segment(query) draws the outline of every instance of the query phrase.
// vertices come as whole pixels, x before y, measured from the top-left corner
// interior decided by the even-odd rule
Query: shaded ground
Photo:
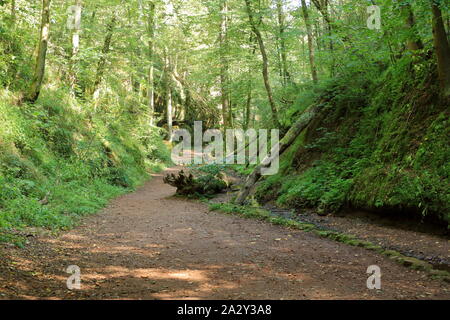
[[[100,214],[87,218],[81,226],[58,237],[44,236],[32,237],[25,250],[6,246],[0,252],[0,298],[49,299],[409,299],[421,298],[450,299],[450,288],[448,283],[430,279],[427,274],[400,266],[387,258],[363,249],[320,238],[312,234],[254,220],[246,220],[239,217],[209,212],[207,206],[203,204],[172,197],[175,190],[162,182],[163,174],[159,174],[136,192],[118,198]],[[382,290],[368,290],[366,286],[367,275],[366,270],[369,265],[379,265],[382,271]],[[64,270],[70,265],[78,265],[81,269],[82,289],[71,291],[66,288],[67,275]]]
[[[360,239],[370,241],[379,245],[386,249],[398,251],[405,255],[417,258],[430,263],[437,269],[450,271],[450,242],[447,235],[442,232],[442,229],[434,228],[429,225],[412,225],[405,227],[405,220],[403,219],[403,223],[386,217],[381,217],[360,211],[346,213],[342,215],[332,215],[324,217],[308,214],[307,212],[297,213],[296,217],[301,220],[308,220],[326,228],[355,235]]]

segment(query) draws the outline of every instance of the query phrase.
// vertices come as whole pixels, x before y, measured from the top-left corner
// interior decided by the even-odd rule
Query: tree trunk
[[[405,24],[406,28],[412,33],[408,36],[407,43],[407,47],[410,51],[414,51],[422,49],[423,47],[422,41],[420,40],[416,27],[415,19],[413,11],[411,5],[407,2],[401,5],[400,5],[402,13],[405,15]]]
[[[334,49],[334,45],[333,41],[331,37],[333,33],[333,27],[332,23],[333,23],[330,17],[328,10],[329,4],[328,0],[312,0],[312,1],[321,14],[325,22],[328,35],[330,37],[329,42],[329,49],[332,60],[330,68],[330,73],[331,77],[333,77],[335,73],[335,64]]]
[[[308,9],[305,0],[301,0],[303,17],[304,17],[307,33],[308,47],[309,53],[309,57],[311,72],[313,82],[316,83],[318,82],[318,78],[317,73],[315,62],[315,54],[314,49],[313,36],[310,22],[309,18]]]
[[[75,30],[72,36],[72,55],[73,57],[77,55],[79,51],[79,30]]]
[[[286,44],[285,37],[284,32],[285,34],[285,15],[283,9],[283,0],[277,0],[277,10],[278,16],[279,34],[280,50],[281,62],[281,74],[284,86],[285,85],[290,81],[290,75],[288,71],[287,58]]]
[[[155,23],[155,3],[152,1],[149,2],[148,27],[148,35],[149,39],[148,44],[148,61],[149,65],[148,76],[148,84],[147,82],[148,90],[147,95],[149,112],[150,116],[150,125],[154,125],[154,112],[155,108],[154,103],[154,45]]]
[[[80,25],[79,25],[81,17],[81,14],[82,0],[76,0],[76,6],[80,8],[80,12],[76,12],[74,31],[72,35],[72,55],[75,56],[78,54],[79,48],[79,39]]]
[[[106,62],[107,56],[110,50],[111,40],[112,40],[113,32],[116,22],[116,17],[114,14],[110,22],[107,27],[107,31],[101,56],[98,64],[94,85],[93,90],[94,94],[97,90],[103,78]]]
[[[82,0],[76,0],[76,6],[80,8],[80,12],[75,12],[76,17],[75,18],[74,29],[72,35],[72,48],[70,64],[69,79],[72,94],[75,94],[76,89],[78,80],[77,79],[76,65],[77,61],[77,57],[79,50],[79,40],[80,42],[79,35],[80,31],[78,22],[81,18],[81,14]]]
[[[263,77],[265,86],[267,93],[268,98],[272,113],[272,119],[274,127],[280,127],[280,124],[278,118],[276,105],[273,96],[272,88],[270,84],[268,66],[268,59],[267,54],[261,34],[256,24],[254,19],[254,15],[252,10],[250,0],[245,0],[248,15],[250,24],[252,29],[257,39],[262,57],[263,61]]]
[[[11,0],[11,24],[14,28],[16,21],[16,0]]]
[[[173,121],[173,107],[172,94],[170,86],[168,86],[166,94],[167,94],[167,122],[169,139],[170,143],[172,141]]]
[[[221,24],[220,37],[220,48],[221,70],[220,74],[221,90],[222,115],[223,119],[223,125],[225,129],[231,125],[229,107],[230,109],[228,87],[229,83],[229,75],[228,77],[229,68],[227,55],[228,43],[228,0],[222,0]]]
[[[443,21],[442,17],[442,13],[440,8],[438,4],[434,1],[432,1],[433,27],[433,36],[435,49],[437,58],[438,70],[439,78],[442,91],[445,97],[450,97],[450,50],[449,43],[447,38]]]
[[[166,112],[167,128],[169,137],[169,141],[172,141],[173,113],[172,96],[170,80],[171,66],[171,62],[169,57],[169,53],[167,49],[168,48],[164,48],[164,79],[166,98]]]
[[[331,21],[328,12],[328,0],[312,0],[315,6],[319,11],[322,15],[327,24],[331,24]]]
[[[246,105],[244,113],[244,127],[246,131],[250,126],[251,124],[251,114],[252,116],[251,107],[251,103],[253,98],[252,95],[253,88],[252,77],[252,70],[253,72],[251,65],[249,65],[248,68],[248,75],[247,90],[248,90],[247,94],[247,98]],[[251,55],[255,55],[257,48],[257,43],[253,40],[255,40],[253,37],[253,33],[250,33],[249,43],[251,47]]]
[[[261,169],[270,166],[275,157],[281,156],[295,141],[296,139],[311,122],[321,114],[321,107],[317,105],[313,105],[303,112],[303,113],[297,121],[280,141],[277,146],[273,147],[269,155],[258,165],[247,179],[244,186],[240,191],[234,203],[241,205],[245,202],[253,187],[261,177]],[[274,150],[279,149],[278,153]]]
[[[234,128],[234,115],[233,110],[236,104],[232,102],[231,96],[229,93],[229,101],[228,103],[229,107],[228,111],[229,109],[228,115],[229,113],[229,120],[230,128]],[[230,82],[231,84],[231,81]]]
[[[246,130],[249,128],[250,124],[251,110],[252,92],[252,81],[250,78],[248,81],[248,88],[246,105],[245,109],[244,120],[244,130]]]
[[[36,101],[40,93],[45,72],[46,58],[49,37],[50,23],[50,0],[42,0],[42,15],[40,37],[39,45],[34,72],[34,74],[31,86],[27,96],[26,95],[25,101],[32,103]]]

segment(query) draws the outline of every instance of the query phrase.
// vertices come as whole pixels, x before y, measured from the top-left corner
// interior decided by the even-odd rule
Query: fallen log
[[[167,175],[163,178],[163,182],[177,188],[176,194],[184,196],[209,195],[213,195],[221,192],[229,187],[230,183],[224,173],[220,172],[214,175],[210,174],[201,175],[196,177],[191,174],[192,173],[186,174],[182,169],[177,175],[173,174]]]

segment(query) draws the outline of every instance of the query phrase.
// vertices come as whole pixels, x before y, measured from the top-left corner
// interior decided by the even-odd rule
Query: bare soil
[[[360,239],[369,241],[379,245],[388,250],[395,250],[405,255],[417,258],[432,264],[434,268],[450,272],[450,243],[448,234],[442,228],[428,224],[416,222],[409,224],[407,219],[392,218],[380,216],[372,213],[360,211],[349,211],[322,217],[303,211],[295,213],[297,220],[308,221],[324,228],[354,235]]]
[[[406,268],[385,257],[370,251],[321,238],[313,234],[267,223],[209,211],[205,204],[173,197],[176,190],[162,182],[162,172],[135,192],[118,198],[99,214],[86,218],[80,226],[59,236],[37,235],[29,238],[29,244],[23,249],[5,245],[0,251],[0,299],[450,299],[450,287],[448,283],[438,280],[432,280],[426,273]],[[379,265],[382,272],[382,290],[369,290],[366,285],[367,277],[366,271],[369,265]],[[69,265],[78,265],[81,270],[81,290],[68,290],[66,284],[69,275],[65,271]],[[176,170],[170,168],[166,173]]]

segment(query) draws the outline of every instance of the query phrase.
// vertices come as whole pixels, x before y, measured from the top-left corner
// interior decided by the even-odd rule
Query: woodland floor
[[[427,273],[404,267],[377,253],[319,237],[313,234],[267,223],[209,211],[206,204],[173,197],[175,189],[163,183],[161,173],[135,192],[118,198],[99,214],[86,218],[80,226],[57,237],[38,233],[32,236],[24,249],[6,245],[0,248],[0,299],[450,299],[450,285],[444,281],[431,279]],[[382,290],[367,290],[367,267],[371,265],[379,265],[382,271]],[[64,271],[70,264],[81,267],[81,290],[69,291],[66,286],[68,274]],[[386,234],[379,227],[371,229]],[[443,239],[443,245],[448,247],[448,241]]]

